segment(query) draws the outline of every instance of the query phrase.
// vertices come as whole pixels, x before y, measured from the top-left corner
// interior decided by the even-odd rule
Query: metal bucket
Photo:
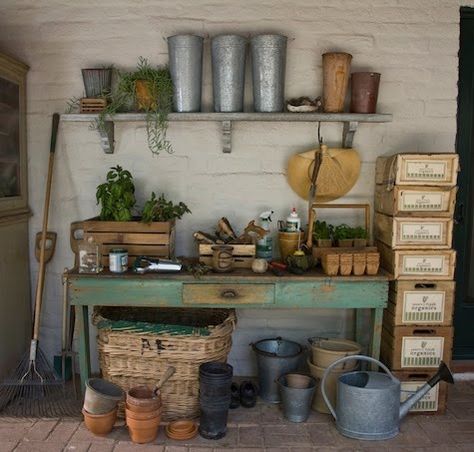
[[[238,112],[243,111],[245,72],[246,39],[237,35],[220,35],[213,38],[211,44],[212,69],[213,83],[214,111],[219,112]]]
[[[304,349],[300,344],[279,337],[274,339],[265,339],[251,345],[257,356],[258,377],[259,383],[259,394],[262,399],[270,403],[281,403],[280,394],[276,381],[281,375],[293,372],[298,369]]]
[[[313,396],[316,388],[316,379],[310,376],[299,374],[301,378],[305,377],[307,381],[305,388],[292,386],[290,380],[287,375],[283,375],[277,380],[280,390],[283,406],[283,413],[285,417],[292,422],[305,422],[308,418],[310,413]]]
[[[118,403],[124,399],[124,391],[117,385],[101,378],[91,378],[86,381],[86,388],[84,402],[84,408],[88,413],[96,415],[109,413],[111,411],[116,408]]]
[[[89,68],[81,70],[87,99],[101,96],[111,92],[112,68]]]
[[[168,38],[169,63],[169,67],[173,83],[173,98],[174,110],[178,112],[196,112],[201,110],[202,65],[203,47],[203,38],[195,35],[176,35]]]
[[[254,109],[258,112],[281,112],[284,107],[284,91],[285,75],[286,55],[287,37],[282,35],[274,35],[267,34],[254,36],[251,40],[251,48],[252,62]]]

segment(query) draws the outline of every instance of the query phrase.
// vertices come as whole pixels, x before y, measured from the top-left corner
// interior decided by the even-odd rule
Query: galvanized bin
[[[252,62],[254,109],[258,112],[281,112],[284,107],[284,89],[285,77],[286,55],[287,37],[282,35],[265,34],[253,37],[250,44],[251,48]]]
[[[202,65],[203,47],[203,38],[195,35],[176,35],[168,38],[169,66],[174,88],[173,93],[173,98],[174,110],[178,112],[196,112],[201,110]]]
[[[246,48],[247,40],[241,36],[237,35],[220,35],[213,38],[211,42],[212,73],[213,83],[214,112],[238,112],[243,111]]]

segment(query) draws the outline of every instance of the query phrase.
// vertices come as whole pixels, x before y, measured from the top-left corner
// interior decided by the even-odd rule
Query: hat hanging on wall
[[[311,186],[311,176],[314,164],[315,152],[321,152],[321,162],[320,167],[316,181],[317,188],[315,202],[328,202],[340,198],[349,192],[357,181],[360,173],[360,160],[358,152],[353,149],[349,149],[329,148],[325,145],[321,145],[320,150],[312,150],[297,154],[291,157],[288,164],[287,175],[288,182],[292,189],[302,198],[308,200]]]

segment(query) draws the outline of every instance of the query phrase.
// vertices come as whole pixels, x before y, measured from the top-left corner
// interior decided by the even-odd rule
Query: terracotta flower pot
[[[126,420],[130,419],[139,420],[148,420],[156,418],[161,416],[161,408],[160,408],[156,410],[145,412],[139,412],[133,411],[127,408],[125,409],[126,419]]]
[[[161,406],[161,395],[160,391],[155,395],[153,390],[145,386],[139,386],[132,388],[127,392],[126,399],[127,407],[130,411],[137,412],[147,412],[154,411],[158,410]]]
[[[117,408],[115,408],[108,413],[102,414],[92,414],[88,412],[84,409],[82,411],[84,418],[84,422],[88,430],[97,435],[106,435],[111,432],[115,423],[117,414]]]
[[[150,87],[150,82],[146,80],[136,80],[135,85],[135,89],[137,105],[137,110],[143,110],[147,111],[156,109],[157,103],[156,98],[152,95]]]
[[[157,436],[161,416],[159,416],[154,418],[146,420],[139,420],[128,418],[127,421],[127,425],[129,429],[130,436],[133,442],[140,444],[148,443],[154,441]]]

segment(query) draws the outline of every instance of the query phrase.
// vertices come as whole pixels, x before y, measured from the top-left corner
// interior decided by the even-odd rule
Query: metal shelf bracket
[[[114,121],[105,121],[104,128],[97,128],[100,138],[100,144],[103,151],[107,154],[114,154]]]
[[[222,151],[224,153],[231,153],[232,149],[232,121],[226,120],[227,121],[222,121],[222,142],[223,146]]]
[[[343,129],[342,144],[343,148],[352,148],[354,135],[357,130],[359,122],[355,121],[350,121],[348,122],[344,122],[343,125]]]

